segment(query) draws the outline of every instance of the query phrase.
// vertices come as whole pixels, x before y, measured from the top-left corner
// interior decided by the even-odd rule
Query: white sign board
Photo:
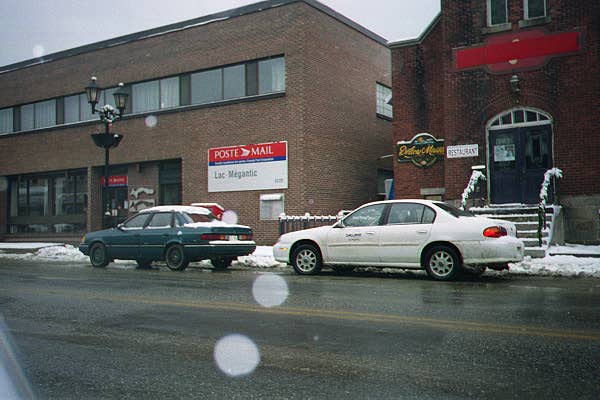
[[[288,171],[287,142],[279,142],[217,148],[208,149],[208,192],[220,192],[277,189],[284,189],[288,187]]]
[[[449,160],[451,158],[455,158],[478,157],[478,144],[471,144],[467,145],[446,146],[446,156]]]
[[[515,160],[515,144],[509,144],[507,145],[494,145],[494,162],[507,162]]]

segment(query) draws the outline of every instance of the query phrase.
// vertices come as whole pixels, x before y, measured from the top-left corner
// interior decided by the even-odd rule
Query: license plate
[[[227,238],[227,240],[232,241],[236,241],[238,240],[238,236],[236,235],[229,235]]]

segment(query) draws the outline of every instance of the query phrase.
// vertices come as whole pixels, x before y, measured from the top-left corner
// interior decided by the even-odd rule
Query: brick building
[[[419,39],[391,43],[394,120],[394,137],[398,153],[395,165],[395,197],[430,197],[459,202],[474,166],[485,167],[486,184],[482,194],[490,204],[538,204],[544,173],[551,168],[561,168],[563,176],[549,192],[564,208],[565,224],[564,235],[568,242],[597,243],[600,239],[599,215],[600,207],[600,94],[599,36],[600,2],[593,0],[450,0],[441,2],[441,12]]]
[[[111,212],[117,220],[148,205],[202,202],[216,202],[238,213],[239,222],[253,227],[259,244],[273,244],[278,234],[277,216],[282,210],[288,214],[334,214],[341,209],[352,208],[383,193],[383,181],[392,174],[379,157],[391,153],[391,107],[386,103],[391,93],[390,51],[385,40],[315,0],[273,0],[72,49],[0,68],[0,239],[80,237],[83,232],[101,228],[102,211],[101,200],[104,151],[94,145],[89,135],[103,131],[104,127],[91,111],[83,90],[93,74],[98,77],[98,85],[106,88],[103,102],[112,103],[112,95],[119,82],[125,82],[130,97],[125,116],[114,123],[111,130],[125,136],[120,145],[110,151],[110,183]],[[247,164],[250,172],[232,163],[231,152],[270,152],[269,142],[279,150],[276,168],[267,169],[254,162]],[[253,181],[248,179],[272,170],[276,176]],[[223,187],[218,177],[230,179]],[[217,166],[230,169],[222,175]],[[221,165],[214,159],[223,156]]]

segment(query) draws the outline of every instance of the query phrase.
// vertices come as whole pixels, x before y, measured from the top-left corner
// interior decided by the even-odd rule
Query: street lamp
[[[98,110],[96,106],[100,100],[101,88],[96,85],[96,77],[92,77],[90,83],[85,89],[88,101],[91,107],[92,114],[98,114],[100,119],[105,125],[104,133],[91,134],[91,137],[96,145],[105,149],[104,180],[102,195],[102,222],[103,228],[107,228],[111,209],[110,200],[108,195],[109,181],[109,152],[110,148],[117,147],[124,135],[110,132],[111,125],[117,119],[123,116],[126,106],[129,94],[125,89],[123,83],[119,83],[119,87],[113,94],[117,110],[109,104],[105,105]]]

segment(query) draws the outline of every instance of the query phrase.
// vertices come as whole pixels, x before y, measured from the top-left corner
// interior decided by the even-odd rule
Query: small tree
[[[473,170],[471,177],[467,186],[463,192],[462,197],[461,207],[460,208],[464,210],[467,204],[467,200],[471,194],[475,189],[476,185],[479,180],[486,180],[485,175],[481,171],[477,170]]]

